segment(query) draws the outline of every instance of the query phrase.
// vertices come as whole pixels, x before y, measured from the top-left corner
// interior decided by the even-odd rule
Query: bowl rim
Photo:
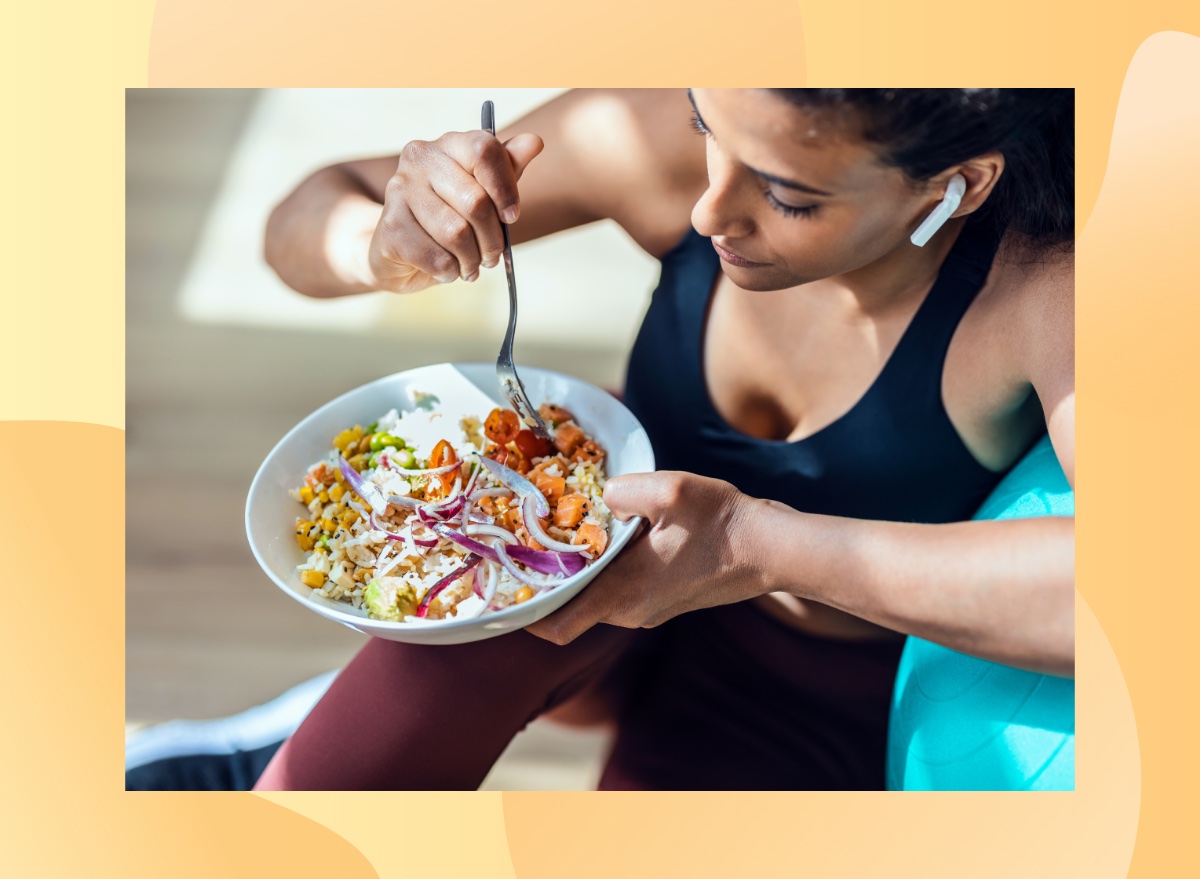
[[[493,364],[474,362],[443,362],[415,367],[378,378],[346,391],[310,412],[285,433],[272,447],[260,464],[247,492],[244,514],[247,541],[259,567],[277,587],[290,597],[313,612],[357,629],[363,627],[386,631],[411,632],[423,630],[446,631],[466,629],[501,620],[511,611],[525,613],[554,592],[566,586],[575,586],[579,578],[591,573],[584,585],[599,573],[589,566],[566,578],[552,590],[540,591],[528,601],[488,614],[461,620],[456,619],[413,622],[380,620],[329,606],[334,602],[318,603],[296,591],[279,579],[260,552],[252,533],[251,506],[270,461],[305,425],[326,410],[347,398],[415,371],[438,366],[464,367],[484,369],[494,368]],[[627,414],[637,428],[645,429],[624,402],[602,388],[583,379],[553,370],[532,366],[521,366],[524,370],[583,384],[606,395]],[[635,536],[642,517],[635,516],[621,522],[632,526],[620,540],[613,557]],[[647,441],[648,470],[635,472],[653,472],[656,464],[653,448]]]

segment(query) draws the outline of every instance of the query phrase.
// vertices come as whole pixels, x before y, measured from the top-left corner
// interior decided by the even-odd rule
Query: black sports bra
[[[702,345],[705,317],[721,264],[709,240],[692,231],[663,258],[660,280],[632,351],[626,381],[625,402],[647,429],[660,469],[680,470],[725,479],[752,496],[773,499],[805,511],[858,518],[935,523],[969,519],[1004,474],[986,469],[969,452],[949,419],[941,395],[943,365],[954,331],[986,278],[999,242],[989,225],[967,223],[948,255],[936,280],[877,379],[849,412],[813,435],[797,441],[773,441],[751,437],[731,427],[713,407],[704,378]]]

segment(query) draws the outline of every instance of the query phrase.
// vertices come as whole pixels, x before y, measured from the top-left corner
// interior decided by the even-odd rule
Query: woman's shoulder
[[[1006,320],[1018,319],[1021,323],[1051,320],[1058,322],[1066,312],[1073,316],[1074,298],[1075,256],[1073,247],[1057,246],[1053,247],[1039,246],[1019,236],[1008,234],[1001,241],[987,284],[996,312]]]
[[[1038,247],[1018,237],[1006,236],[1002,242],[986,286],[987,295],[981,303],[986,326],[981,328],[1003,341],[1013,371],[1028,378],[1052,367],[1055,372],[1073,371],[1074,347],[1074,249]]]

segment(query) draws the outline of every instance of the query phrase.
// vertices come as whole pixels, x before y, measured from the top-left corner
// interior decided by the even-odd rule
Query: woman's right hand
[[[519,217],[520,205],[517,182],[528,165],[544,146],[542,139],[535,134],[520,134],[503,143],[485,131],[450,132],[434,141],[412,141],[403,148],[396,171],[386,185],[383,212],[369,245],[369,266],[378,289],[401,293],[418,291],[438,282],[447,283],[459,278],[469,281],[477,279],[481,267],[495,267],[504,249],[500,217],[510,224]]]

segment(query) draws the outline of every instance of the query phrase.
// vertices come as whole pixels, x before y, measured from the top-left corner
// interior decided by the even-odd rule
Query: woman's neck
[[[966,218],[950,220],[924,247],[915,247],[907,239],[880,258],[858,269],[815,282],[830,291],[837,291],[847,307],[865,319],[881,318],[895,310],[906,310],[915,298],[922,298],[936,279],[945,260],[962,230]]]

